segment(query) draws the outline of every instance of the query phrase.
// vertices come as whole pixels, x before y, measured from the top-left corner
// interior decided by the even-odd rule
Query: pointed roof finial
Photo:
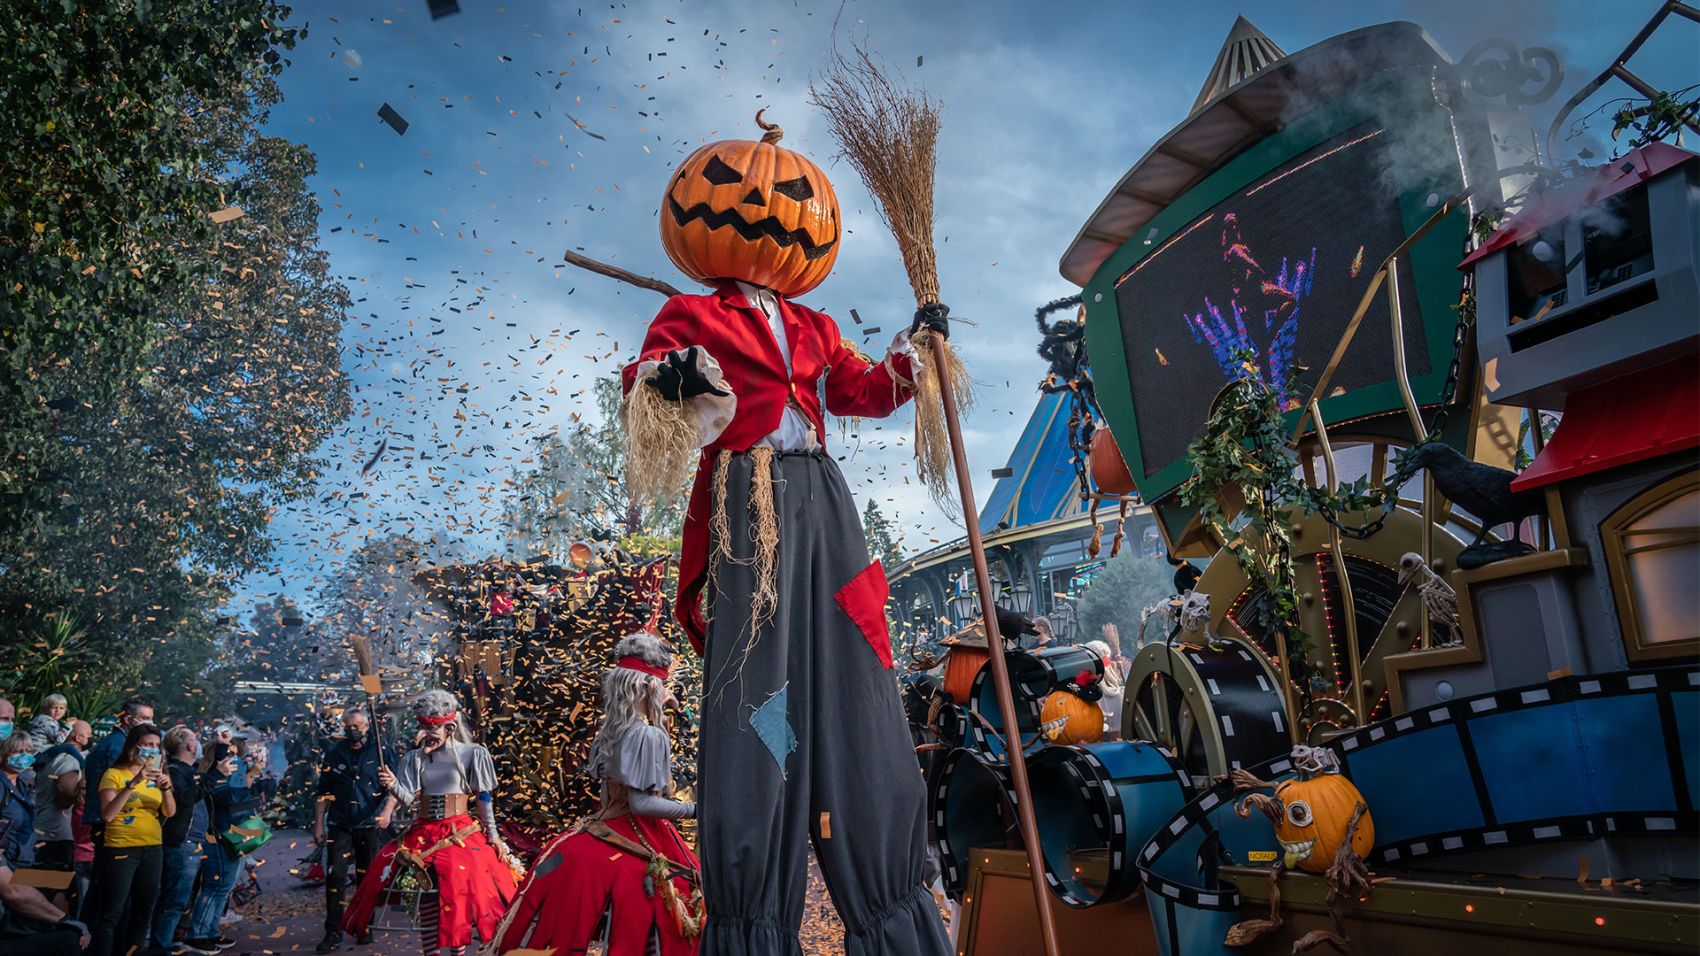
[[[1287,54],[1277,46],[1260,30],[1242,15],[1237,17],[1212,67],[1205,83],[1192,108],[1192,113],[1217,96],[1273,63],[1285,58]]]

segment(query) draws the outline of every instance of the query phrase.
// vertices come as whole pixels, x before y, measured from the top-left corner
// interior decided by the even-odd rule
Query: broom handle
[[[998,704],[1005,728],[1013,729],[1013,745],[1006,744],[1020,832],[1026,851],[1046,956],[1060,956],[1049,893],[1045,885],[1045,869],[1030,790],[1015,705],[997,621],[994,594],[976,516],[976,508],[948,363],[945,357],[946,344],[941,343],[931,350],[961,499],[962,514],[975,573],[988,644],[989,658]]]
[[[384,753],[383,738],[375,703],[375,696],[367,694],[368,707],[375,747],[377,748],[377,759],[379,768],[383,770],[386,766]]]

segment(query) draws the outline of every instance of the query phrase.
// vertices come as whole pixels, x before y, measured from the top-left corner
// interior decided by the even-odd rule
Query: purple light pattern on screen
[[[1288,389],[1302,305],[1312,288],[1317,252],[1314,246],[1305,259],[1282,258],[1279,268],[1270,276],[1241,237],[1237,215],[1231,213],[1224,216],[1221,244],[1223,264],[1227,267],[1231,289],[1226,311],[1206,294],[1203,311],[1183,316],[1196,342],[1209,348],[1225,378],[1232,382],[1252,372],[1277,395],[1283,408],[1289,407]],[[1236,361],[1235,352],[1248,349],[1261,358],[1261,367],[1249,370]]]

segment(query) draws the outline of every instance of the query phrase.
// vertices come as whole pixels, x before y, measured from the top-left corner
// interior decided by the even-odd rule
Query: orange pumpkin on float
[[[1280,801],[1281,818],[1275,822],[1276,836],[1282,847],[1284,866],[1314,873],[1325,873],[1334,862],[1343,843],[1347,826],[1357,806],[1364,803],[1363,797],[1350,780],[1335,771],[1312,773],[1301,767],[1297,777],[1278,783],[1274,791],[1275,798]],[[1366,809],[1352,838],[1352,850],[1361,859],[1374,847],[1374,824]]]
[[[1099,702],[1103,694],[1103,687],[1097,674],[1090,670],[1083,670],[1046,696],[1041,709],[1040,729],[1047,742],[1054,744],[1078,744],[1095,743],[1101,740],[1104,730],[1104,716]]]
[[[681,271],[707,286],[734,279],[766,287],[789,299],[810,291],[826,278],[835,262],[841,231],[840,211],[833,188],[821,169],[802,155],[777,145],[783,133],[779,126],[764,122],[759,111],[755,121],[765,131],[761,141],[729,140],[707,144],[689,155],[669,182],[659,215],[662,246]]]
[[[943,688],[953,703],[965,707],[971,699],[973,682],[981,669],[989,663],[989,651],[983,637],[976,641],[972,639],[960,640],[950,645],[946,655]]]
[[[1104,728],[1103,711],[1098,703],[1084,699],[1069,690],[1056,690],[1047,695],[1041,710],[1041,730],[1048,743],[1063,745],[1097,743],[1102,739]]]

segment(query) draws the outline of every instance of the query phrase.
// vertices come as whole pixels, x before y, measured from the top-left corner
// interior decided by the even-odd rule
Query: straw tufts
[[[908,88],[859,41],[846,53],[836,48],[820,78],[810,85],[810,99],[824,115],[843,152],[878,205],[880,216],[894,234],[917,305],[940,302],[936,257],[932,240],[937,137],[940,126],[940,106],[922,90]],[[924,332],[916,336],[916,470],[938,504],[954,515],[957,508],[950,493],[952,460],[933,356],[935,350],[948,368],[959,411],[964,415],[972,404],[972,382],[958,356],[945,339],[932,343]]]
[[[777,606],[777,564],[780,534],[775,500],[774,453],[772,448],[763,446],[752,449],[749,454],[752,464],[750,503],[756,518],[752,531],[756,548],[754,559],[755,588],[752,595],[751,616],[751,641],[773,619]]]
[[[655,389],[640,382],[633,387],[620,405],[626,440],[626,467],[628,487],[637,500],[666,501],[678,496],[689,478],[698,456],[699,429],[693,412],[685,402],[667,400]]]

